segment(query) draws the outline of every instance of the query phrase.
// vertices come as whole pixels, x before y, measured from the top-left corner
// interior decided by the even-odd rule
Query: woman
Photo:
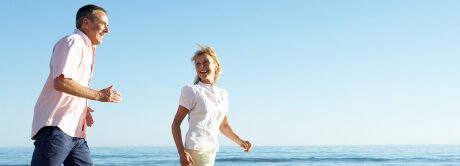
[[[227,137],[240,146],[247,152],[251,150],[252,146],[250,142],[242,139],[234,133],[228,121],[227,113],[228,111],[228,96],[225,90],[215,86],[217,80],[222,70],[220,63],[212,47],[201,47],[192,57],[197,75],[194,85],[187,85],[182,88],[179,102],[179,106],[172,125],[172,131],[174,139],[180,158],[181,165],[197,165],[201,166],[214,165],[215,157],[219,147],[217,139],[218,139],[219,130]],[[185,138],[185,148],[183,144],[180,126],[187,113],[188,114],[189,128]]]

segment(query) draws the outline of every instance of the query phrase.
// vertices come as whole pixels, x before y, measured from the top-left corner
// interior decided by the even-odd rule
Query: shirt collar
[[[211,88],[214,86],[211,84],[207,84],[200,81],[197,83],[202,86]]]
[[[76,34],[80,35],[83,39],[85,43],[88,47],[94,47],[94,48],[96,47],[92,45],[91,40],[87,37],[88,36],[81,31],[82,30],[76,29],[75,28],[74,34]]]
[[[200,81],[199,80],[198,85],[202,86],[207,89],[211,91],[213,94],[215,90],[215,86],[211,84],[207,84]]]

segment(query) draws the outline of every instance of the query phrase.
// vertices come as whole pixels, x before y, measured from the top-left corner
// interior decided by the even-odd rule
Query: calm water
[[[221,151],[217,153],[216,166],[237,165],[251,166],[294,165],[332,165],[336,166],[353,165],[353,166],[374,165],[460,165],[460,145],[451,146],[445,145],[440,146],[435,145],[431,146],[315,146],[285,147],[279,146],[267,147],[255,147],[253,151],[249,153],[245,153],[237,147],[221,147]],[[94,165],[116,166],[117,165],[179,165],[178,156],[174,147],[93,147],[91,149]],[[30,161],[31,155],[33,148],[0,148],[0,165],[28,165]]]

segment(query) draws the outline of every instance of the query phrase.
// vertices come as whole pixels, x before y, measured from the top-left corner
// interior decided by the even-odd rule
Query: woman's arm
[[[227,137],[234,142],[242,147],[246,152],[250,151],[252,147],[251,143],[240,138],[232,129],[228,121],[227,115],[226,115],[223,120],[220,126],[220,131]]]
[[[181,165],[189,165],[194,162],[191,156],[186,152],[182,141],[182,137],[181,130],[180,126],[183,120],[188,113],[190,111],[186,108],[181,106],[179,106],[176,114],[173,121],[172,126],[172,133],[176,147],[178,151],[180,158]]]

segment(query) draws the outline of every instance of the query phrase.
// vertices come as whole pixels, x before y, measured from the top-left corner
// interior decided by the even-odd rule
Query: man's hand
[[[122,98],[120,93],[113,89],[113,87],[112,85],[108,87],[99,91],[98,94],[98,101],[105,102],[112,102],[117,103],[121,102]]]
[[[94,122],[93,118],[91,114],[91,112],[94,112],[94,110],[89,107],[88,106],[86,110],[86,114],[85,118],[86,120],[86,124],[89,128],[90,127],[92,126]]]

